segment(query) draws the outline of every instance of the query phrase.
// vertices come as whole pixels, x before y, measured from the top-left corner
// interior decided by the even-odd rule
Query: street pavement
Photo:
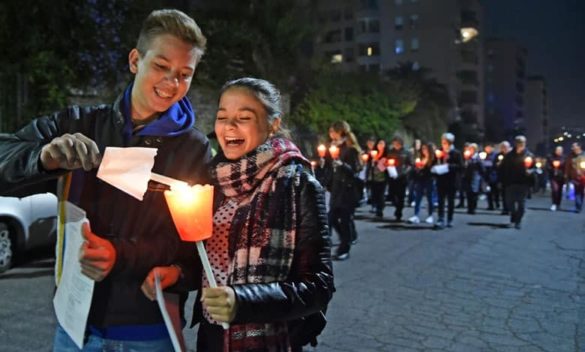
[[[497,212],[484,210],[485,202],[481,201],[478,215],[467,215],[459,208],[455,216],[454,228],[437,231],[426,224],[391,223],[393,208],[388,206],[383,220],[375,220],[366,207],[360,208],[356,216],[360,242],[352,248],[350,260],[334,263],[336,292],[328,308],[328,325],[319,339],[319,346],[309,351],[446,351],[585,352],[585,215],[564,211],[550,212],[548,197],[536,196],[527,203],[528,207],[521,230],[503,227],[510,220]],[[51,258],[41,255],[0,276],[0,351],[50,351],[55,323],[51,301],[53,291]],[[194,350],[194,331],[185,329],[189,350]],[[406,208],[405,218],[412,216],[412,208]],[[427,217],[423,208],[422,218]]]

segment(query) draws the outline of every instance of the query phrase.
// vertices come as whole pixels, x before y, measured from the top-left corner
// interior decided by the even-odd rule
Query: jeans
[[[577,181],[573,181],[574,187],[575,199],[575,203],[576,211],[579,212],[582,210],[583,204],[584,199],[585,185],[583,182]]]
[[[54,352],[77,352],[81,351],[86,352],[140,352],[144,351],[153,352],[170,352],[174,351],[170,338],[164,339],[144,341],[132,341],[110,340],[93,335],[89,335],[86,339],[82,350],[79,349],[62,327],[58,325],[55,334],[53,349]]]
[[[414,213],[417,217],[419,215],[421,202],[422,202],[423,196],[427,195],[428,205],[428,213],[430,217],[433,212],[433,179],[431,178],[427,180],[417,180],[413,181],[414,185],[415,199],[415,209]]]
[[[445,215],[445,202],[447,202],[447,221],[452,222],[453,218],[456,189],[454,185],[450,184],[447,184],[443,181],[438,184],[438,216],[440,221],[444,221]]]

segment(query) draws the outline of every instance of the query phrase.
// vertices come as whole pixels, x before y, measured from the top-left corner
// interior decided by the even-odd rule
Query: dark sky
[[[569,125],[585,127],[585,0],[483,0],[486,37],[510,38],[515,39],[528,50],[528,75],[543,75],[547,83],[550,106],[549,117],[551,126]]]

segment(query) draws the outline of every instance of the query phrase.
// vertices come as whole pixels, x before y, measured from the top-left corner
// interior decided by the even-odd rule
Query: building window
[[[365,10],[376,10],[378,9],[378,5],[377,0],[361,0],[360,3],[360,9]]]
[[[396,16],[395,19],[395,28],[396,30],[400,30],[403,29],[404,24],[404,20],[402,16]]]
[[[396,39],[395,43],[395,47],[394,50],[397,55],[404,53],[404,41],[401,39]]]
[[[344,9],[344,18],[347,20],[352,20],[354,15],[353,10],[351,7],[348,7]]]
[[[334,30],[326,33],[325,38],[325,43],[333,43],[340,42],[341,40],[341,30]]]
[[[412,70],[414,71],[418,71],[420,68],[420,64],[416,61],[412,63]]]
[[[363,65],[363,64],[359,66],[360,72],[367,72],[367,65]]]
[[[419,42],[418,38],[412,38],[411,41],[411,51],[418,51],[419,49]]]
[[[338,63],[342,63],[343,61],[343,55],[338,53],[339,54],[334,54],[331,56],[331,60],[330,62],[335,64]]]
[[[360,20],[359,23],[359,27],[360,33],[379,33],[380,29],[379,21],[376,19],[363,18],[365,19]]]
[[[379,44],[377,43],[370,43],[366,44],[360,44],[359,49],[359,56],[378,56],[379,54]]]
[[[412,29],[415,29],[417,26],[419,18],[419,16],[418,14],[414,14],[410,16],[409,20],[409,24]]]
[[[333,22],[338,22],[341,18],[341,11],[337,10],[335,10],[330,13],[332,23]]]
[[[353,62],[354,60],[354,48],[346,48],[344,51],[345,62]]]
[[[380,70],[380,65],[378,64],[372,64],[370,65],[369,66],[369,72],[379,72]]]
[[[345,33],[344,31],[345,37],[345,41],[352,41],[354,38],[354,31],[353,27],[349,27],[345,28]]]

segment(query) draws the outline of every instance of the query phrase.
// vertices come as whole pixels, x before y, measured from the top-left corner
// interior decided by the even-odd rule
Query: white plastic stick
[[[165,176],[152,172],[151,173],[150,179],[157,182],[170,186],[171,188],[184,187],[188,186],[188,184],[187,183],[183,181],[177,180],[173,178]]]
[[[216,288],[217,284],[208,258],[207,253],[202,241],[197,241],[196,244],[197,248],[206,276],[211,288]],[[222,327],[226,330],[230,327],[228,323],[221,323]]]

